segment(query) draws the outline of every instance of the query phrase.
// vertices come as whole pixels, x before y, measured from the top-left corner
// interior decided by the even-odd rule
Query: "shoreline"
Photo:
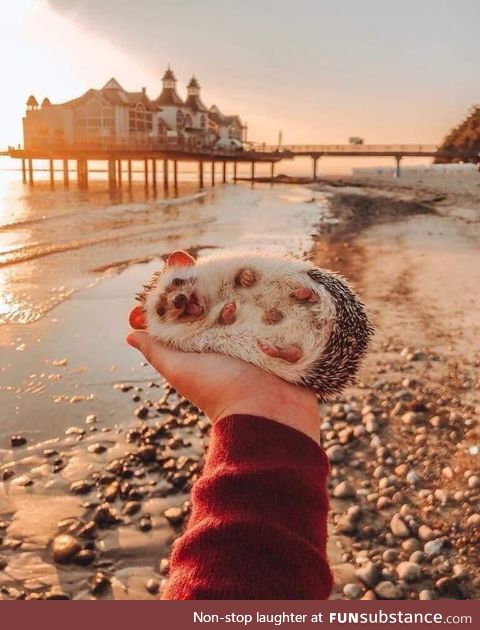
[[[321,407],[322,441],[332,461],[330,558],[337,580],[334,597],[371,599],[382,596],[376,590],[380,582],[392,582],[382,594],[408,598],[480,598],[480,582],[477,576],[480,559],[475,551],[480,528],[475,518],[480,489],[468,486],[479,456],[473,449],[480,443],[475,411],[479,404],[474,372],[479,363],[472,342],[480,325],[468,292],[480,286],[478,275],[463,279],[465,269],[473,269],[479,224],[477,211],[469,215],[445,199],[427,202],[424,191],[399,194],[392,190],[316,185],[316,190],[334,198],[335,211],[346,221],[340,226],[328,218],[319,224],[312,248],[314,261],[348,276],[373,314],[377,330],[374,345],[361,371],[358,385]],[[100,414],[88,400],[78,403],[78,421],[61,436],[40,444],[12,449],[11,456],[0,459],[0,539],[0,599],[91,598],[140,599],[156,597],[168,568],[167,553],[189,512],[188,486],[200,472],[203,451],[208,441],[208,420],[141,364],[129,373],[112,372],[105,386],[121,415]],[[107,292],[108,308],[127,308],[128,296],[115,304],[116,288],[130,283],[123,274],[115,276]],[[64,562],[55,561],[53,540],[63,535]],[[378,209],[396,200],[395,212],[379,215]],[[352,222],[352,201],[362,218]],[[33,528],[30,517],[32,505],[39,516]],[[138,264],[122,273],[139,274]],[[451,275],[450,285],[441,269],[446,268]],[[69,365],[56,365],[56,371],[69,370]],[[79,310],[74,303],[65,315]],[[458,320],[452,328],[452,313]]]

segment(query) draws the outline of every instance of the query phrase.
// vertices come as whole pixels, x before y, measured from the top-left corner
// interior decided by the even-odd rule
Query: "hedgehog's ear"
[[[184,251],[179,250],[171,253],[168,257],[166,261],[166,265],[170,267],[195,266],[195,259],[191,255]]]

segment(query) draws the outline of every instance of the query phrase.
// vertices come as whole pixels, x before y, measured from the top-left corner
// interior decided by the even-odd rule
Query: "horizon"
[[[475,77],[480,73],[480,62],[474,52],[474,30],[480,16],[480,7],[470,0],[461,0],[462,11],[448,2],[428,0],[419,7],[410,2],[398,9],[376,0],[359,4],[345,0],[333,10],[330,4],[301,0],[294,9],[275,5],[269,0],[260,3],[222,4],[216,0],[201,4],[188,0],[182,3],[164,2],[151,7],[146,0],[140,0],[134,9],[124,1],[84,2],[76,0],[21,0],[3,11],[2,56],[13,60],[6,68],[4,83],[6,87],[0,129],[0,147],[22,143],[21,123],[27,97],[33,93],[40,102],[46,95],[54,103],[63,102],[105,84],[113,75],[127,91],[139,91],[144,85],[150,98],[158,96],[163,72],[169,63],[177,76],[180,94],[193,73],[199,79],[207,106],[215,104],[226,114],[238,113],[248,125],[250,141],[275,143],[281,129],[284,143],[346,143],[349,136],[362,136],[367,143],[440,143],[448,131],[459,122],[479,99]],[[206,38],[200,17],[207,14],[213,36]],[[155,24],[175,24],[175,29],[156,29]]]

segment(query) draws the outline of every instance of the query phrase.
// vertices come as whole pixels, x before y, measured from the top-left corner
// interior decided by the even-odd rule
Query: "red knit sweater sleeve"
[[[170,563],[170,575],[162,599],[174,600],[189,599],[326,599],[331,591],[332,579],[326,556],[328,498],[326,488],[329,466],[325,453],[314,441],[299,431],[268,419],[245,415],[233,415],[222,419],[214,425],[203,474],[192,489],[192,512],[185,532],[175,543]]]

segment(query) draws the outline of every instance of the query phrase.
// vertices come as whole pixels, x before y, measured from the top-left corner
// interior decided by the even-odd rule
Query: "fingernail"
[[[138,349],[138,345],[135,333],[131,333],[127,335],[126,340],[127,344],[136,349]]]

